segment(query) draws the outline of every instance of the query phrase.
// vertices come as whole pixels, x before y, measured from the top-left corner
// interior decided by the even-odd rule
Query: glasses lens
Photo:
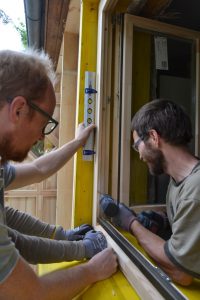
[[[139,152],[139,149],[138,148],[142,140],[140,137],[132,146],[132,147],[135,151]]]
[[[58,125],[50,120],[44,128],[43,130],[43,134],[46,135],[50,134],[56,127]]]

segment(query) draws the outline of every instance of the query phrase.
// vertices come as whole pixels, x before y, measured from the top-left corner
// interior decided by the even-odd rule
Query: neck
[[[165,158],[166,164],[166,169],[165,173],[166,173],[172,177],[176,182],[180,182],[181,181],[189,175],[195,166],[198,162],[198,159],[190,153],[187,149],[183,147],[179,147],[168,145],[166,145],[165,149],[163,152]]]

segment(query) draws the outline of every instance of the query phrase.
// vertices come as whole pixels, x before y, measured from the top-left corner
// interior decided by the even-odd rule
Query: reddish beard
[[[1,162],[4,163],[7,161],[12,160],[18,162],[20,162],[24,160],[27,156],[30,149],[22,150],[15,150],[12,144],[12,139],[10,139],[8,135],[2,139],[0,144],[0,148]]]

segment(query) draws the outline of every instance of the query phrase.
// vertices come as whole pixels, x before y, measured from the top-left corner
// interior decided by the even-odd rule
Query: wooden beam
[[[142,10],[142,11],[141,15],[145,17],[152,18],[160,16],[158,15],[163,15],[168,6],[171,4],[172,0],[148,0],[144,6]]]
[[[172,0],[133,0],[131,4],[128,6],[127,11],[129,13],[135,15],[139,15],[144,17],[151,18],[157,17],[164,14],[164,12],[169,5],[171,4]]]
[[[86,71],[96,72],[97,38],[98,7],[99,0],[92,1],[88,0],[83,0],[81,3],[81,18],[79,50],[79,61],[80,63],[78,73],[77,107],[77,113],[76,117],[77,123],[83,122],[84,118],[84,94],[85,72]],[[74,190],[73,205],[74,203],[73,216],[74,226],[77,226],[83,223],[92,223],[92,215],[93,193],[93,177],[94,161],[83,161],[82,153],[82,149],[80,149],[75,157],[74,178]]]
[[[65,25],[67,17],[69,6],[69,0],[46,0],[45,19],[45,27],[44,48],[45,50],[53,60],[55,67],[57,66],[63,35],[65,29]]]
[[[74,139],[75,133],[75,127],[76,103],[77,81],[78,55],[79,38],[78,34],[66,32],[64,33],[63,48],[62,71],[61,84],[61,91],[60,116],[59,139],[59,145],[60,147],[66,143]],[[74,159],[72,158],[60,171],[59,169],[57,180],[57,202],[56,219],[56,223],[61,225],[65,228],[71,228],[72,210],[73,181],[73,171]]]
[[[128,6],[127,11],[128,13],[136,15],[139,15],[145,5],[147,1],[148,0],[133,0],[131,4]]]

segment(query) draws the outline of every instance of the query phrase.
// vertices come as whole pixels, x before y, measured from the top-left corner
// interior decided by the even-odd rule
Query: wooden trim
[[[131,22],[133,26],[140,28],[145,30],[152,31],[163,34],[165,34],[181,38],[194,40],[200,38],[200,32],[177,26],[153,20],[152,20],[145,18],[126,14],[125,16],[126,22]]]
[[[37,189],[39,190],[16,190],[6,191],[5,194],[5,198],[9,198],[11,197],[15,198],[26,197],[35,197],[39,196],[46,197],[56,197],[56,193],[57,193],[56,189],[49,190],[45,190],[41,189],[42,190]]]
[[[102,231],[105,236],[107,240],[109,246],[113,248],[118,257],[118,260],[121,271],[123,272],[129,282],[136,291],[141,298],[141,299],[156,300],[160,300],[164,299],[163,297],[156,289],[147,278],[142,273],[130,259],[113,240],[107,232],[99,225],[95,227],[95,231],[96,230]]]
[[[110,181],[111,179],[110,188],[112,197],[116,199],[118,198],[118,193],[119,187],[118,189],[119,179],[119,147],[120,149],[119,141],[120,113],[120,92],[121,66],[120,61],[121,63],[121,26],[116,22],[115,29],[115,36],[114,55],[113,66],[114,64],[113,77],[113,91],[112,96],[113,100],[110,104],[114,107],[110,107],[111,113],[112,119],[111,117],[112,134],[110,138],[112,144],[110,145],[111,149],[111,176]]]
[[[129,205],[129,195],[130,173],[130,147],[131,139],[130,141],[131,135],[131,114],[132,92],[132,63],[133,57],[132,59],[133,39],[133,28],[132,24],[129,19],[125,15],[124,26],[124,42],[123,65],[123,71],[122,94],[122,119],[121,128],[122,126],[121,133],[121,161],[120,196],[120,200]]]
[[[164,204],[159,204],[161,205],[154,204],[156,205],[135,205],[129,208],[132,209],[137,213],[141,213],[140,212],[145,210],[146,211],[150,210],[157,211],[164,211],[165,213],[166,209],[166,205]]]
[[[109,169],[109,164],[110,156],[109,158],[110,118],[110,108],[111,86],[111,68],[112,46],[111,38],[112,34],[112,28],[111,23],[110,16],[107,16],[104,10],[107,5],[109,1],[105,0],[100,3],[99,7],[98,16],[98,26],[97,65],[96,76],[97,80],[96,85],[98,91],[96,101],[96,124],[98,129],[96,133],[96,143],[95,147],[96,151],[96,157],[94,165],[94,179],[93,202],[93,224],[96,224],[97,217],[99,209],[98,205],[98,201],[101,193],[108,193]]]

